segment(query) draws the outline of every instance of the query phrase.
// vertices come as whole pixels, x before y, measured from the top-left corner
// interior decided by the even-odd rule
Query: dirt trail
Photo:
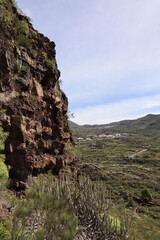
[[[140,151],[131,155],[129,155],[129,158],[133,158],[140,155],[148,150],[146,149],[144,149]]]

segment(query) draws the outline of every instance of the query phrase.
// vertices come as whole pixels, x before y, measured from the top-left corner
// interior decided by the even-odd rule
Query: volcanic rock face
[[[66,97],[59,87],[59,81],[60,73],[57,67],[55,56],[55,44],[41,34],[34,30],[27,18],[18,13],[17,9],[13,6],[12,1],[8,1],[8,6],[1,0],[0,7],[10,14],[12,18],[10,23],[6,24],[6,19],[0,21],[0,102],[1,106],[0,119],[3,125],[4,130],[10,133],[6,143],[5,153],[6,155],[6,162],[10,167],[10,176],[12,180],[12,184],[19,188],[23,187],[23,183],[31,176],[52,169],[53,172],[58,173],[64,166],[69,165],[74,161],[73,157],[69,156],[65,150],[67,145],[71,144],[72,140],[68,124],[67,115],[68,102]],[[20,27],[18,29],[18,23]]]

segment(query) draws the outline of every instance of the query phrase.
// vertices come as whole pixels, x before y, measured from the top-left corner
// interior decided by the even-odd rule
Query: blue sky
[[[17,2],[20,8],[32,18],[34,27],[56,43],[57,59],[58,66],[61,72],[61,78],[63,82],[62,88],[66,94],[69,100],[69,109],[74,113],[75,117],[74,121],[80,124],[106,123],[126,119],[133,119],[151,113],[160,114],[160,9],[160,0],[46,0],[18,0]]]

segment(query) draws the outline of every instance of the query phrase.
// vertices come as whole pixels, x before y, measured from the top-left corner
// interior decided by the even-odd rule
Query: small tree
[[[147,203],[151,201],[152,199],[152,197],[148,189],[145,189],[141,191],[141,198],[144,203]]]
[[[135,205],[132,197],[129,197],[128,202],[126,206],[130,208],[133,208],[134,206]]]

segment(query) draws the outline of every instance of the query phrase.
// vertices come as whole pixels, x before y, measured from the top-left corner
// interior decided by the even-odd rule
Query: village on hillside
[[[113,134],[107,134],[109,135],[104,134],[96,135],[90,134],[85,137],[77,137],[76,141],[80,143],[82,142],[86,142],[96,140],[100,141],[106,139],[106,140],[109,139],[107,140],[111,139],[115,139],[123,137],[125,137],[129,134],[125,133],[117,133]]]

